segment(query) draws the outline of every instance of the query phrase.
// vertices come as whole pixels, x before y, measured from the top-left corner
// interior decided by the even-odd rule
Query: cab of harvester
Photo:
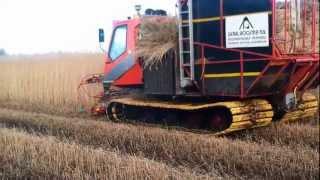
[[[109,46],[109,49],[105,57],[105,62],[104,73],[105,75],[103,80],[104,88],[107,92],[110,86],[143,86],[143,70],[140,65],[134,53],[136,46],[138,38],[139,30],[140,18],[135,18],[122,21],[115,21],[113,25],[114,27]]]

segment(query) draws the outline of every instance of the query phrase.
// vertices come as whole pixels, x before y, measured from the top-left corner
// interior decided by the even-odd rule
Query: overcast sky
[[[12,54],[21,54],[44,53],[61,51],[74,52],[94,52],[99,51],[97,31],[99,27],[105,28],[106,38],[110,36],[112,24],[112,20],[120,20],[134,14],[134,4],[140,4],[145,8],[160,8],[165,9],[173,14],[175,10],[174,7],[177,0],[98,0],[0,0],[0,48],[4,48],[8,52]]]

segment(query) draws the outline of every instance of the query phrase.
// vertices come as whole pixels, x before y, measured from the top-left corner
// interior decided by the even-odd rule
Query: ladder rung
[[[180,40],[186,41],[184,40],[189,40],[191,38],[187,37],[189,38],[183,38]]]
[[[188,14],[190,12],[188,11],[181,11],[180,14]]]
[[[183,54],[190,54],[190,51],[182,51]]]
[[[183,42],[181,42],[181,45],[183,49],[183,51],[190,51],[190,49],[187,44],[186,44]]]
[[[184,24],[180,26],[183,28],[190,27],[189,24]]]

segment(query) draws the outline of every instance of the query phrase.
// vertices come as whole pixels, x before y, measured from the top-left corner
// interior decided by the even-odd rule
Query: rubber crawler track
[[[109,108],[107,108],[107,114],[110,120],[120,121],[123,120],[124,116],[122,111],[122,107],[127,106],[139,107],[140,109],[147,108],[153,108],[169,110],[180,110],[190,112],[195,111],[212,109],[221,108],[227,108],[231,112],[232,118],[232,122],[228,128],[220,132],[216,132],[212,135],[222,135],[241,130],[267,126],[271,124],[273,119],[273,115],[274,115],[271,104],[264,100],[259,100],[259,99],[243,101],[244,102],[236,101],[227,102],[209,103],[185,103],[181,102],[179,103],[164,101],[146,99],[130,98],[118,98],[120,99],[115,99],[109,102]]]
[[[191,103],[164,101],[137,98],[133,98],[120,98],[111,100],[107,105],[112,105],[107,107],[107,114],[108,118],[114,121],[121,121],[125,120],[125,116],[121,109],[125,106],[131,106],[141,108],[153,108],[169,110],[179,110],[191,112],[194,111],[205,110],[219,108],[227,108],[231,112],[232,118],[232,123],[228,128],[220,132],[216,132],[201,130],[192,130],[187,128],[187,131],[199,133],[208,133],[214,135],[222,135],[242,130],[255,128],[267,126],[271,124],[273,120],[274,113],[271,105],[268,101],[259,99],[249,100],[240,102],[240,101],[221,102],[213,103]],[[286,113],[280,121],[282,123],[288,123],[315,118],[318,112],[319,106],[317,98],[313,95],[309,93],[305,93],[302,98],[302,102],[295,111]],[[177,127],[170,127],[173,128],[186,130],[185,128]]]

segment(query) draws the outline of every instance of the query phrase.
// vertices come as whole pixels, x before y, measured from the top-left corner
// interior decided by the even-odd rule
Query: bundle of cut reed
[[[136,56],[142,58],[143,60],[144,67],[150,67],[158,64],[162,62],[165,58],[169,51],[177,49],[178,36],[178,32],[177,17],[144,17],[141,24],[140,31],[139,39],[137,45],[136,52]]]
[[[307,0],[299,5],[294,1],[288,1],[287,10],[285,10],[285,4],[283,1],[282,5],[278,5],[276,12],[276,32],[277,46],[281,52],[286,53],[292,54],[299,53],[310,53],[314,50],[317,53],[319,53],[319,2],[315,2],[315,3],[311,0]],[[312,23],[313,25],[313,6],[317,7],[316,8],[314,20],[315,22],[316,30],[313,34]],[[315,49],[313,49],[315,43]]]

